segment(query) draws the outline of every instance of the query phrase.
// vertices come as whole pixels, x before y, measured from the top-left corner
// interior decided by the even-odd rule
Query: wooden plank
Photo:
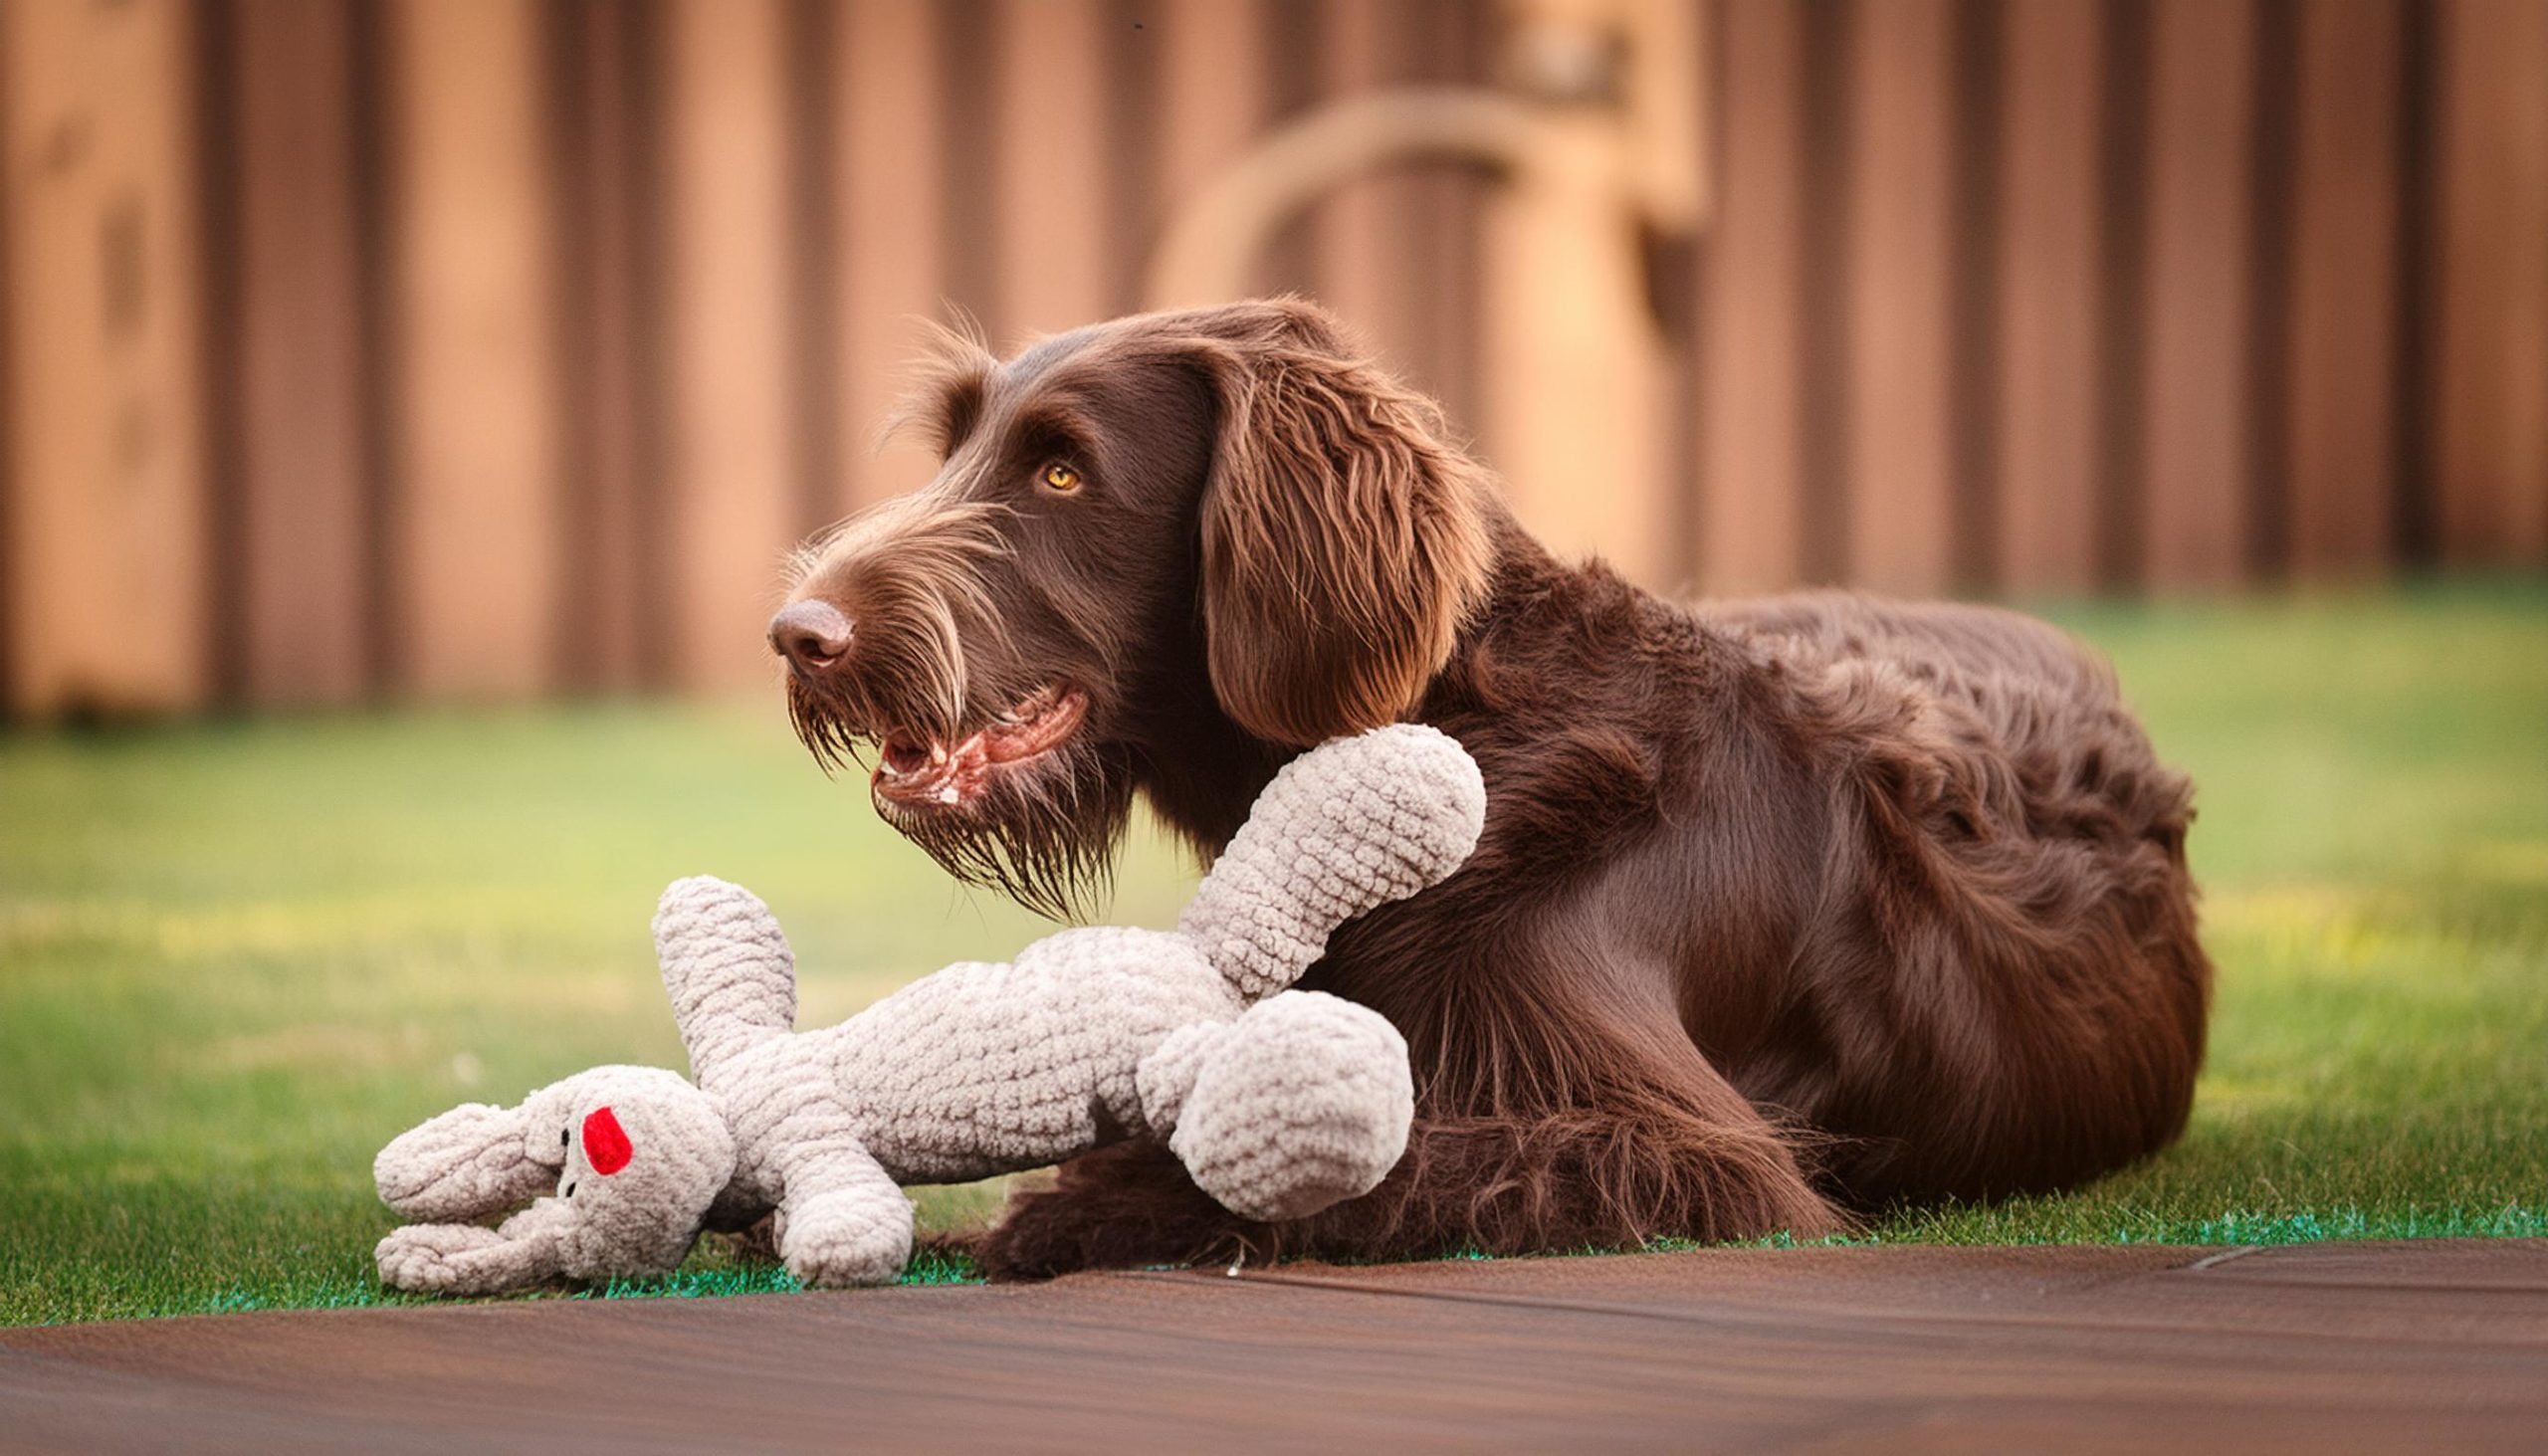
[[[350,117],[349,20],[344,7],[292,0],[235,0],[230,93],[236,104],[235,212],[237,429],[243,694],[259,705],[342,704],[360,697],[369,686],[370,507],[365,465],[359,240]]]
[[[724,1451],[747,1430],[756,1446],[926,1452],[1101,1447],[1110,1451],[2529,1451],[2548,1416],[2548,1254],[2534,1238],[2326,1243],[2255,1250],[2155,1246],[1731,1249],[1614,1256],[1107,1272],[1053,1281],[783,1298],[558,1299],[83,1323],[0,1331],[0,1389],[13,1443],[35,1450],[125,1450],[168,1445],[179,1420],[192,1445],[268,1450],[368,1448],[543,1451],[585,1445],[596,1430],[642,1431],[650,1447]],[[1173,1352],[1173,1379],[1130,1352]]]
[[[1466,411],[1471,402],[1468,332],[1477,316],[1475,256],[1482,201],[1476,177],[1434,160],[1349,181],[1320,198],[1309,214],[1315,292],[1392,372]],[[1477,83],[1465,73],[1472,47],[1461,27],[1477,22],[1477,12],[1429,0],[1324,0],[1316,26],[1322,100],[1336,100],[1384,90]]]
[[[2030,0],[2004,7],[2002,156],[1998,310],[1999,580],[2013,596],[2084,592],[2095,583],[2097,526],[2098,292],[2102,256],[2099,183],[2101,0]]]
[[[2248,166],[2255,17],[2246,0],[2156,0],[2153,12],[2149,152],[2142,499],[2145,584],[2161,589],[2225,587],[2238,580],[2247,560],[2248,512],[2244,421],[2250,402],[2247,337],[2249,234],[2253,224]]]
[[[763,627],[779,596],[779,565],[794,536],[795,440],[787,412],[788,310],[782,17],[778,0],[673,0],[666,15],[666,281],[671,429],[666,490],[674,557],[673,675],[676,683],[696,690],[764,682],[770,671]]]
[[[1952,185],[1953,0],[1887,0],[1859,9],[1860,32],[1851,54],[1856,103],[1852,109],[1847,287],[1850,323],[1846,558],[1851,581],[1880,591],[1929,595],[1945,588],[1952,568],[1953,481],[1951,450]]]
[[[2291,562],[2296,575],[2339,579],[2373,573],[2384,565],[2390,541],[2396,300],[2395,243],[2398,222],[2401,8],[2394,0],[2348,0],[2301,6],[2291,332],[2288,354]]]
[[[403,691],[428,698],[524,697],[549,686],[555,636],[557,455],[548,241],[551,216],[538,93],[537,10],[524,0],[395,0],[390,43],[393,61],[395,431],[396,667]]]
[[[835,228],[842,242],[839,334],[843,340],[840,408],[846,444],[841,508],[844,512],[925,483],[936,462],[918,439],[909,436],[875,449],[876,433],[890,413],[921,335],[917,323],[938,313],[945,284],[941,261],[944,176],[939,79],[945,74],[931,0],[867,0],[842,12],[833,29],[836,51],[831,73],[839,79]]]
[[[1703,251],[1703,310],[1699,343],[1703,466],[1697,547],[1700,587],[1710,594],[1729,595],[1791,586],[1802,577],[1804,385],[1803,287],[1805,106],[1803,10],[1785,0],[1722,0],[1712,93],[1718,100],[1718,179],[1714,225]]]
[[[2440,11],[2442,56],[2441,315],[2435,359],[2436,485],[2440,543],[2444,562],[2463,565],[2548,563],[2548,7],[2531,0],[2452,0]]]
[[[1416,211],[1422,201],[1414,178],[1404,171],[1353,179],[1329,192],[1310,209],[1315,294],[1342,316],[1366,347],[1393,369],[1404,372],[1425,333],[1419,279],[1424,265],[1415,252]],[[1414,73],[1406,32],[1424,17],[1401,0],[1321,0],[1318,27],[1322,99],[1330,101],[1406,85]]]
[[[1268,30],[1258,0],[1167,0],[1158,8],[1160,114],[1173,119],[1164,127],[1156,152],[1159,177],[1155,191],[1162,209],[1155,232],[1142,240],[1145,248],[1155,248],[1179,211],[1223,169],[1239,157],[1266,126],[1274,101],[1266,66],[1258,63],[1268,44]]]
[[[1090,0],[1100,7],[1102,149],[1105,157],[1103,206],[1109,240],[1103,312],[1116,317],[1141,310],[1148,271],[1148,246],[1161,218],[1158,157],[1163,133],[1173,121],[1160,110],[1161,84],[1157,26],[1163,10],[1159,0]]]
[[[654,685],[663,677],[661,586],[650,571],[664,526],[650,507],[660,434],[655,404],[660,362],[647,309],[644,183],[647,161],[646,13],[622,0],[566,0],[550,7],[549,72],[558,130],[558,202],[553,255],[561,301],[558,360],[564,508],[573,526],[560,536],[560,596],[575,631],[557,644],[556,681],[570,691],[624,690]]]
[[[204,459],[201,441],[198,224],[193,151],[192,12],[177,0],[131,0],[123,5],[0,4],[0,145],[5,145],[8,268],[5,425],[6,563],[7,703],[20,713],[152,711],[196,705],[207,691]]]
[[[1424,333],[1406,346],[1414,382],[1441,400],[1453,428],[1472,435],[1478,427],[1477,396],[1480,227],[1491,177],[1484,167],[1435,165],[1409,178],[1415,255],[1422,261],[1412,285]],[[1489,84],[1485,63],[1493,14],[1464,0],[1416,0],[1414,28],[1407,33],[1421,85],[1474,86]]]
[[[995,18],[998,61],[991,103],[998,110],[996,267],[993,328],[1002,340],[1075,327],[1104,317],[1109,294],[1108,250],[1112,242],[1106,214],[1105,99],[1095,82],[1103,75],[1104,9],[1090,0],[1002,0]]]

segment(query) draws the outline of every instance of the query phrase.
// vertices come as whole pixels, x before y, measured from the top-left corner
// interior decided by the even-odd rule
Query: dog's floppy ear
[[[1221,422],[1201,506],[1201,595],[1211,681],[1224,711],[1258,737],[1301,746],[1396,721],[1447,659],[1462,622],[1484,592],[1493,561],[1481,468],[1444,437],[1436,407],[1343,345],[1327,316],[1308,304],[1286,301],[1233,307],[1210,322]]]

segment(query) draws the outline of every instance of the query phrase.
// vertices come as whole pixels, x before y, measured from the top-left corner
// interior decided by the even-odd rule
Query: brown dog
[[[1059,915],[1102,877],[1137,795],[1207,856],[1224,844],[1275,767],[1309,743],[1402,718],[1438,725],[1475,754],[1491,795],[1485,841],[1453,881],[1347,927],[1308,982],[1382,1010],[1409,1040],[1420,1099],[1411,1152],[1378,1193],[1294,1225],[1250,1226],[1214,1206],[1160,1151],[1132,1144],[1070,1164],[1056,1187],[1023,1196],[977,1249],[993,1274],[1301,1252],[1368,1257],[1823,1232],[1880,1203],[2063,1187],[2144,1156],[2181,1131],[2202,1053],[2210,982],[2184,857],[2190,786],[2157,762],[2101,661],[2049,627],[1995,609],[1890,605],[1836,593],[1684,607],[1549,555],[1507,514],[1485,469],[1446,438],[1432,405],[1346,351],[1325,314],[1294,301],[1131,317],[1046,339],[1006,362],[956,341],[923,397],[946,461],[931,487],[851,520],[805,548],[791,601],[770,624],[799,732],[828,761],[873,742],[877,810],[956,873]]]

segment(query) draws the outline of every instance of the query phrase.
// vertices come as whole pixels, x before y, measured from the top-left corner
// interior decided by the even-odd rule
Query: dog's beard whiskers
[[[828,776],[854,763],[864,763],[858,749],[863,737],[842,715],[837,706],[793,676],[786,685],[786,706],[792,729]]]
[[[959,881],[999,891],[1033,912],[1060,922],[1101,906],[1112,893],[1113,851],[1131,814],[1131,779],[1089,748],[1065,747],[1045,762],[993,773],[977,803],[960,812],[898,805],[879,795],[876,806],[885,819]]]

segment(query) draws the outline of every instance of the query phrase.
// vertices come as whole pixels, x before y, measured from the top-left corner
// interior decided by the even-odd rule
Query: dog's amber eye
[[[1042,471],[1040,479],[1043,486],[1055,492],[1067,494],[1078,490],[1082,483],[1082,478],[1076,470],[1065,464],[1056,462],[1047,465]]]

